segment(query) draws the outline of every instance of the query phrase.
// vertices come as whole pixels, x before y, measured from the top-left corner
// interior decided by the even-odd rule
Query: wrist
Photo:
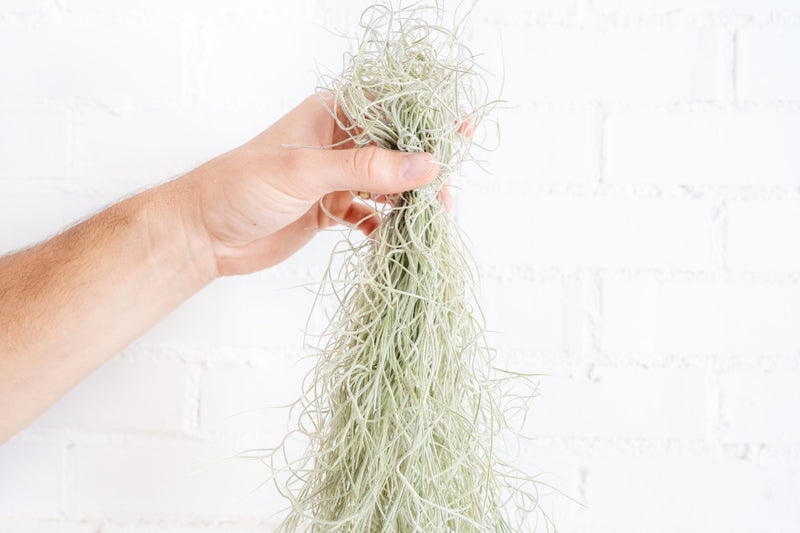
[[[219,273],[211,239],[202,221],[200,195],[187,175],[150,190],[144,209],[144,218],[152,251],[151,255],[158,271],[191,288],[198,290],[218,277]]]

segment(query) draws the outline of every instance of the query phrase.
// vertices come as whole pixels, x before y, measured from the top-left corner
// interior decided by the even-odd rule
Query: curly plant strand
[[[454,31],[445,26],[442,8],[418,5],[402,8],[380,3],[365,10],[361,21],[363,32],[339,76],[327,79],[322,90],[332,95],[329,111],[356,146],[374,145],[395,150],[432,153],[440,163],[440,174],[431,184],[396,196],[384,209],[380,225],[368,239],[356,243],[348,238],[334,250],[321,291],[328,291],[339,306],[321,338],[316,365],[304,381],[297,430],[309,445],[303,457],[290,459],[284,442],[260,457],[269,463],[277,489],[289,500],[288,514],[277,531],[346,532],[515,532],[532,530],[539,513],[536,479],[514,468],[502,455],[499,444],[509,429],[508,414],[526,406],[531,395],[509,395],[508,380],[522,380],[535,387],[528,375],[498,372],[492,367],[493,351],[486,345],[482,314],[474,297],[475,271],[460,231],[442,204],[439,191],[469,156],[472,140],[458,131],[479,125],[495,102],[488,102],[486,83],[472,53],[459,40],[459,24]],[[333,256],[347,255],[340,272],[335,271]]]

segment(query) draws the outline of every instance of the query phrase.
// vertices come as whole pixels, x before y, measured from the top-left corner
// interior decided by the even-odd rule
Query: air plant
[[[315,352],[316,365],[305,381],[297,430],[309,443],[303,457],[289,459],[284,442],[268,454],[277,488],[289,499],[289,512],[278,531],[347,532],[517,532],[531,529],[538,502],[535,480],[504,459],[499,444],[509,428],[510,399],[525,402],[533,395],[510,395],[509,381],[530,377],[493,368],[494,353],[486,344],[482,314],[474,296],[475,271],[462,235],[440,199],[443,186],[469,156],[474,140],[463,132],[478,126],[497,102],[489,102],[487,84],[474,54],[460,41],[463,19],[447,27],[441,6],[394,7],[385,3],[367,8],[361,19],[363,30],[340,75],[326,79],[322,88],[331,113],[356,147],[372,145],[395,150],[432,153],[440,163],[440,174],[431,184],[390,198],[382,208],[380,225],[365,241],[345,240],[332,255],[346,254],[341,272],[329,267],[324,283],[339,304]]]

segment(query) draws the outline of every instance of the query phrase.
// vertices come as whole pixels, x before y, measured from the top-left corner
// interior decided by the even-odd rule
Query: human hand
[[[212,160],[174,182],[183,188],[187,204],[189,230],[207,240],[216,262],[214,275],[245,274],[263,269],[283,261],[304,245],[321,229],[334,225],[340,220],[358,225],[367,235],[377,227],[379,220],[373,209],[357,200],[352,191],[364,191],[380,195],[395,194],[421,186],[433,180],[438,172],[438,165],[433,156],[423,153],[405,153],[372,147],[354,148],[352,144],[344,143],[335,149],[299,148],[293,146],[327,146],[345,141],[347,137],[317,96],[311,96],[269,128],[247,143]]]

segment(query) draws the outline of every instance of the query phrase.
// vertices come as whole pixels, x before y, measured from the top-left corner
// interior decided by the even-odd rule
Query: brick
[[[62,177],[71,175],[70,160],[70,118],[68,110],[60,109],[32,108],[25,109],[0,109],[0,178]]]
[[[539,483],[537,487],[540,509],[548,515],[558,527],[558,531],[569,532],[587,531],[585,520],[586,515],[585,510],[580,504],[581,480],[580,465],[576,460],[574,451],[558,445],[547,444],[536,439],[531,439],[519,442],[519,454],[512,455],[515,465],[522,471],[535,476]]]
[[[520,42],[505,43],[508,56],[506,60],[507,84],[515,94],[527,93],[529,99],[551,101],[635,101],[658,102],[711,100],[726,96],[730,76],[725,71],[724,65],[730,44],[721,30],[704,30],[660,28],[636,29],[548,29],[525,30]]]
[[[492,182],[503,180],[521,180],[535,182],[589,182],[597,179],[599,124],[594,112],[586,109],[573,110],[536,109],[523,104],[510,110],[497,111],[500,143],[497,152],[492,154],[488,175],[475,172],[478,180]],[[491,138],[494,133],[490,124],[487,128],[487,135]]]
[[[308,368],[308,364],[294,365],[291,359],[278,360],[271,358],[265,362],[269,367],[239,367],[235,368],[213,367],[203,372],[200,382],[200,428],[206,430],[244,435],[264,435],[265,440],[271,439],[277,444],[289,430],[289,414],[287,408],[283,407],[297,400],[302,390],[302,380]]]
[[[240,347],[278,347],[297,350],[303,347],[304,329],[315,297],[308,289],[291,287],[307,280],[278,279],[271,270],[245,277],[224,278],[216,281],[188,300],[141,338],[143,344],[173,344],[200,349],[206,351],[220,345]],[[322,265],[318,255],[317,262]]]
[[[471,20],[479,20],[484,17],[502,17],[502,21],[518,21],[525,15],[539,13],[547,13],[569,11],[575,11],[577,0],[542,0],[532,3],[525,0],[499,0],[491,5],[485,4],[477,3],[471,13]]]
[[[513,22],[504,24],[491,20],[497,15],[495,6],[491,6],[490,20],[482,21],[477,17],[466,26],[464,37],[466,43],[473,52],[481,54],[478,60],[481,66],[487,70],[488,97],[493,98],[500,98],[507,103],[500,106],[500,108],[508,107],[511,114],[523,110],[525,105],[540,99],[531,97],[530,84],[535,74],[528,66],[531,60],[532,42],[530,25],[525,23],[527,11],[516,10],[515,14],[508,17]],[[503,112],[498,112],[501,121],[505,120]],[[534,3],[528,3],[529,9]],[[475,9],[481,9],[479,3]]]
[[[675,10],[681,10],[689,12],[706,11],[744,13],[791,12],[796,12],[800,8],[794,0],[644,0],[595,0],[592,6],[601,11],[617,10],[639,12],[652,12],[663,13]]]
[[[0,49],[19,51],[15,53],[0,55],[0,98],[7,99],[31,98],[46,98],[61,102],[72,99],[90,99],[114,106],[135,101],[169,99],[173,101],[180,97],[182,89],[181,71],[182,37],[173,27],[148,25],[112,27],[98,19],[83,19],[64,26],[24,28],[7,26],[0,34]]]
[[[103,527],[103,533],[207,533],[210,531],[222,531],[225,533],[266,533],[278,528],[279,521],[273,521],[257,526],[239,525],[226,523],[223,529],[205,524],[200,524],[193,526],[181,526],[177,525],[173,526],[166,525],[160,526],[147,527],[140,525],[131,526],[121,525],[108,525]]]
[[[4,0],[0,10],[4,14],[23,14],[27,15],[34,14],[41,14],[52,8],[52,4],[53,0]]]
[[[124,519],[139,519],[190,516],[197,519],[224,518],[241,520],[258,518],[269,519],[282,502],[269,485],[251,494],[269,476],[266,467],[257,461],[226,459],[239,451],[217,445],[181,444],[117,444],[76,444],[70,454],[71,480],[67,486],[69,512]]]
[[[729,442],[783,443],[790,442],[800,442],[800,425],[789,421],[796,417],[796,409],[800,404],[800,390],[797,386],[800,375],[797,371],[767,372],[734,372],[721,377],[721,404],[723,417],[724,439]]]
[[[186,369],[182,364],[169,362],[135,361],[116,358],[99,369],[69,393],[37,421],[36,427],[70,427],[112,429],[141,429],[171,431],[180,431],[183,427],[186,392]]]
[[[115,21],[128,21],[133,20],[135,24],[154,17],[161,20],[178,20],[192,25],[213,22],[220,25],[238,24],[243,25],[257,25],[270,17],[280,17],[287,25],[296,23],[313,12],[314,7],[319,7],[314,0],[303,0],[291,4],[267,3],[250,0],[230,0],[222,4],[213,0],[176,0],[166,3],[156,0],[142,0],[135,5],[121,4],[112,9],[102,0],[60,0],[59,4],[67,12],[78,15],[100,15]]]
[[[201,101],[218,102],[246,107],[260,105],[265,100],[296,103],[312,93],[317,82],[317,67],[332,69],[338,73],[342,63],[341,54],[348,50],[349,45],[347,41],[321,29],[310,20],[291,23],[291,51],[287,54],[286,23],[281,17],[263,18],[260,24],[230,27],[217,24],[204,27],[201,35],[205,53],[196,63],[196,82],[193,88]]]
[[[612,114],[606,121],[605,136],[605,162],[604,179],[610,182],[627,183],[709,184],[767,186],[800,184],[800,152],[794,149],[795,139],[800,138],[800,112],[773,113],[744,112],[732,113],[702,113],[628,112]]]
[[[478,299],[486,318],[487,338],[490,345],[498,350],[551,355],[576,352],[580,352],[588,341],[585,319],[591,289],[582,281],[549,282],[514,279],[495,279],[487,277],[480,282],[480,292]]]
[[[603,282],[602,309],[602,348],[605,353],[635,355],[656,354],[717,355],[795,355],[800,348],[800,332],[796,326],[797,318],[800,314],[800,286],[689,282],[609,281]]]
[[[707,268],[712,265],[713,219],[711,204],[703,200],[636,199],[546,197],[526,195],[524,191],[499,193],[465,189],[459,197],[458,213],[469,213],[470,217],[460,217],[460,221],[474,242],[474,252],[478,260],[490,264],[615,267],[647,267],[693,269]],[[492,212],[490,219],[477,215]]]
[[[783,100],[800,101],[800,58],[796,52],[800,47],[800,37],[796,28],[790,27],[755,27],[741,29],[737,34],[737,61],[736,80],[739,98],[745,100]],[[793,1],[795,11],[800,11],[800,5]]]
[[[547,284],[516,280],[501,281],[486,279],[481,282],[481,300],[489,333],[488,338],[490,344],[498,348],[515,349],[533,349],[538,352],[558,353],[563,351],[564,326],[563,321],[563,304],[564,290],[557,284],[551,283]]]
[[[594,380],[576,376],[557,375],[540,378],[540,397],[533,401],[526,426],[527,434],[543,437],[635,438],[706,439],[711,418],[710,397],[705,376],[696,370],[680,369],[669,370],[608,368],[599,371],[600,377]]]
[[[15,439],[0,446],[0,514],[26,515],[57,514],[62,508],[63,458],[64,446],[56,443],[35,443],[25,442]]]
[[[0,531],[11,533],[97,533],[98,525],[86,522],[78,522],[68,521],[62,518],[8,518],[0,516]]]
[[[592,532],[649,533],[672,533],[678,531],[792,531],[800,520],[800,508],[794,504],[800,496],[800,472],[797,467],[759,466],[743,460],[714,457],[650,454],[641,456],[597,457],[589,460],[587,498]]]
[[[187,172],[218,155],[244,143],[262,131],[281,114],[278,110],[231,108],[210,105],[196,107],[168,106],[134,107],[113,112],[95,106],[80,108],[80,119],[75,129],[76,167],[81,176],[90,180],[116,180],[139,184],[159,182]]]
[[[750,202],[728,202],[726,216],[727,224],[727,266],[732,269],[757,270],[787,270],[800,271],[800,241],[797,237],[797,228],[800,228],[800,202],[768,202],[752,201]]]

